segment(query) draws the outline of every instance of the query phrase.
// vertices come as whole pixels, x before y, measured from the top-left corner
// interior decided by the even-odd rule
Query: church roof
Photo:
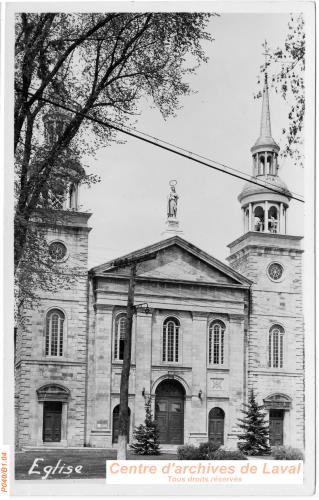
[[[278,194],[289,198],[291,197],[291,193],[288,188],[284,181],[277,175],[276,176],[272,175],[266,175],[264,176],[259,176],[258,180],[262,181],[267,182],[270,187],[273,186],[276,191],[278,188]],[[265,186],[258,185],[250,182],[247,182],[244,186],[241,192],[238,197],[239,201],[248,196],[256,194],[266,193],[268,196],[274,192],[269,189]]]
[[[130,253],[101,265],[95,267],[90,270],[90,275],[101,276],[119,271],[120,267],[116,262],[120,260],[123,261],[127,260],[127,270],[129,267],[129,261],[132,259],[137,259],[145,257],[150,254],[159,252],[174,247],[179,249],[187,253],[205,266],[216,271],[216,282],[227,284],[231,284],[247,288],[253,283],[251,281],[227,265],[200,249],[196,246],[179,236],[174,236]],[[193,277],[199,284],[201,280],[206,283],[205,273],[193,275],[190,263],[183,261],[181,264],[181,270],[184,266],[184,271],[185,277],[192,281]],[[155,273],[153,269],[149,269],[145,274],[141,273],[144,277],[166,279],[176,279],[173,274],[170,275],[171,268],[168,267],[165,269],[166,273]],[[213,282],[214,278],[213,273],[206,281]],[[222,281],[218,276],[225,276]],[[124,275],[128,275],[127,271]]]

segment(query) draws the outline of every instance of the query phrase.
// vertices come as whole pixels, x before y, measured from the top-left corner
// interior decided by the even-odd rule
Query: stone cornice
[[[40,359],[25,359],[25,358],[20,360],[16,363],[15,368],[19,368],[22,364],[51,365],[61,366],[65,367],[66,366],[84,366],[86,365],[86,361],[81,362],[79,361],[74,361],[68,360],[60,361],[54,360],[51,358],[50,360]]]
[[[166,371],[168,375],[170,371],[175,371],[173,372],[180,371],[192,371],[192,367],[189,367],[180,365],[176,366],[172,365],[152,365],[151,370],[158,371]]]
[[[211,282],[200,281],[196,281],[177,279],[162,277],[157,277],[147,276],[149,277],[138,276],[136,279],[137,284],[139,282],[170,283],[175,284],[178,286],[182,285],[198,287],[202,286],[216,288],[245,289],[249,289],[250,285],[246,284]],[[111,273],[103,274],[94,274],[94,278],[102,278],[106,280],[110,278],[112,279],[129,281],[129,275],[120,275],[115,273]],[[98,288],[94,291],[99,291],[102,290]],[[246,278],[247,282],[249,280]]]
[[[177,295],[165,294],[166,295],[153,293],[150,291],[148,295],[146,292],[136,293],[135,296],[144,297],[146,301],[151,298],[159,302],[163,303],[163,299],[171,299],[183,301],[185,304],[185,301],[189,302],[194,305],[194,301],[197,301],[222,303],[224,302],[228,304],[242,304],[244,300],[237,300],[226,298],[220,299],[212,297],[190,297],[190,294],[183,296],[184,295],[175,296]],[[127,300],[127,292],[123,291],[110,291],[102,289],[99,289],[99,294],[113,296],[118,300],[118,296],[122,296],[123,300]],[[154,304],[149,304],[150,309],[162,307]],[[121,306],[121,304],[117,304],[115,305]]]
[[[231,253],[226,260],[231,261],[234,256],[238,256],[243,250],[255,248],[261,250],[259,249],[277,250],[300,253],[304,253],[300,246],[300,242],[303,238],[303,236],[299,236],[274,233],[268,233],[249,231],[227,245]]]
[[[271,377],[300,377],[302,380],[304,376],[303,372],[298,373],[296,372],[289,372],[283,371],[279,368],[277,372],[272,369],[264,370],[266,369],[250,369],[249,368],[248,373],[250,376],[255,374],[257,375],[261,375]]]

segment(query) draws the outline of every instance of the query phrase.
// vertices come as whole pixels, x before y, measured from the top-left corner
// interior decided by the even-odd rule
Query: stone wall
[[[86,397],[87,335],[87,271],[88,229],[86,225],[89,214],[79,214],[73,213],[65,226],[61,227],[57,230],[48,230],[48,241],[61,241],[66,245],[68,252],[66,262],[57,265],[63,266],[65,271],[65,281],[62,288],[51,293],[40,291],[40,304],[32,310],[25,311],[26,320],[17,333],[16,366],[16,392],[19,398],[17,408],[18,436],[19,447],[28,446],[42,445],[43,415],[43,403],[38,401],[37,389],[46,384],[58,384],[70,391],[69,401],[63,406],[62,417],[62,444],[69,446],[83,446],[85,434]],[[53,308],[61,309],[65,316],[63,331],[63,356],[46,356],[45,349],[46,315]],[[70,274],[75,279],[75,281],[69,279]]]
[[[304,448],[304,331],[302,297],[302,251],[300,247],[300,238],[283,235],[248,233],[230,245],[231,254],[228,259],[232,267],[246,276],[254,282],[252,286],[251,295],[248,347],[248,385],[255,390],[259,403],[262,404],[264,399],[272,394],[284,394],[291,398],[291,409],[284,414],[284,444]],[[269,367],[269,330],[275,324],[280,325],[284,330],[283,368],[278,368]],[[277,281],[270,280],[267,272],[268,267],[273,261],[283,265],[283,277]]]

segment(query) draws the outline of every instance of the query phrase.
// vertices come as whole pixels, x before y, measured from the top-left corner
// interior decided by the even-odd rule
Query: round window
[[[54,242],[49,245],[49,254],[52,260],[56,261],[57,262],[64,260],[67,254],[67,249],[65,245],[63,243],[59,242]]]
[[[273,263],[269,265],[268,270],[268,274],[271,280],[272,279],[274,281],[278,281],[282,278],[283,274],[283,268],[281,264],[277,263]]]

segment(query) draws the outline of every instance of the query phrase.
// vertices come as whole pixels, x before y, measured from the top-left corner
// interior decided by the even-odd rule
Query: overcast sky
[[[176,190],[179,196],[178,215],[183,237],[224,262],[228,254],[227,244],[243,234],[241,211],[237,197],[245,182],[182,158],[133,138],[128,138],[125,144],[114,144],[97,152],[95,159],[89,159],[90,172],[101,175],[102,182],[89,188],[82,188],[81,201],[84,210],[93,214],[89,222],[92,229],[89,238],[89,268],[159,240],[165,227],[167,198],[170,179],[177,179]],[[225,14],[214,18],[209,25],[216,41],[205,46],[210,61],[200,67],[190,81],[196,93],[182,99],[182,108],[177,113],[177,117],[164,121],[159,112],[144,105],[135,128],[250,174],[252,167],[250,148],[258,137],[261,111],[261,100],[254,100],[253,95],[258,90],[257,77],[263,58],[262,43],[266,38],[270,47],[282,46],[287,32],[288,14]],[[280,97],[271,90],[270,97],[272,135],[279,145],[283,144],[281,130],[287,123],[287,106]],[[289,160],[281,161],[279,173],[291,191],[303,194],[303,169]],[[303,204],[292,200],[288,213],[288,234],[303,234]]]

